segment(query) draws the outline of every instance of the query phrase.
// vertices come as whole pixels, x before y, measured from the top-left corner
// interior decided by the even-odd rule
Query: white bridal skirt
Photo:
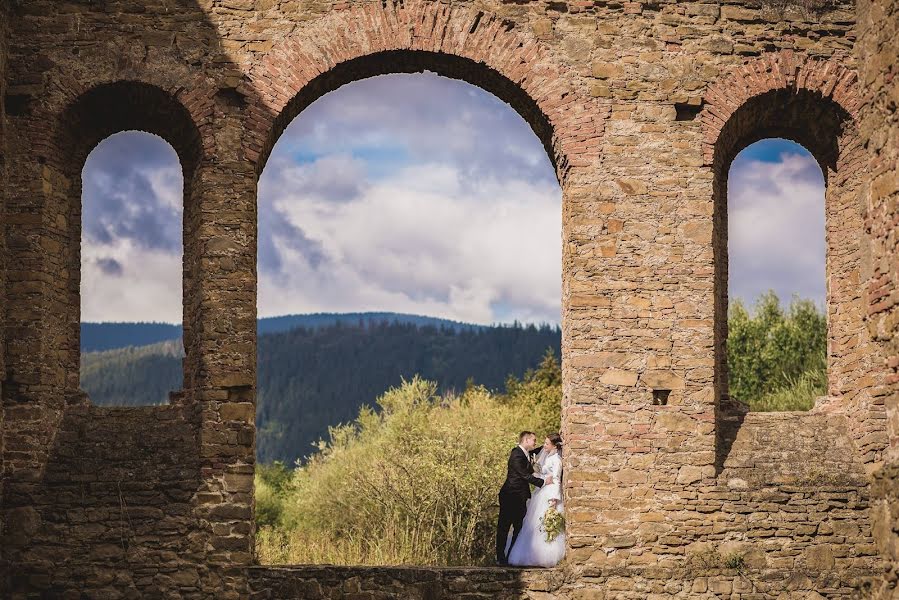
[[[560,533],[553,541],[547,542],[545,533],[541,527],[541,520],[550,505],[550,499],[561,499],[561,492],[559,483],[553,483],[538,489],[527,504],[527,513],[524,520],[522,529],[508,556],[509,564],[519,566],[529,566],[552,567],[558,564],[564,556],[566,541],[565,532]],[[564,507],[561,501],[556,508],[559,512],[564,514]]]

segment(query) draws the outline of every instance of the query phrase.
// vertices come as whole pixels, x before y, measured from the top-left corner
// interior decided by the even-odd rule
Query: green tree
[[[740,301],[733,302],[729,309],[727,350],[730,395],[749,405],[751,410],[808,410],[813,405],[815,397],[826,393],[826,352],[827,330],[826,316],[810,301],[794,298],[785,311],[775,293],[770,291],[759,298],[750,313]]]

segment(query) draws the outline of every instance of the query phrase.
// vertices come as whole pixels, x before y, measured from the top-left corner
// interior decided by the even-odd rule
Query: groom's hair
[[[532,436],[536,438],[536,434],[530,431],[522,431],[520,434],[519,439],[519,443],[523,442],[527,437],[531,437]]]

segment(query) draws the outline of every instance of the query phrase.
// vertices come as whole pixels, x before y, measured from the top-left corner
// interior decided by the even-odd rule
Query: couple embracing
[[[536,435],[526,430],[519,435],[519,445],[512,449],[508,462],[507,476],[499,494],[500,507],[496,541],[496,561],[501,565],[553,567],[562,559],[565,551],[564,521],[561,486],[562,466],[561,461],[562,439],[558,433],[551,434],[545,438],[542,448],[537,446]],[[538,488],[531,498],[531,484]],[[511,527],[513,532],[509,543],[509,531]]]

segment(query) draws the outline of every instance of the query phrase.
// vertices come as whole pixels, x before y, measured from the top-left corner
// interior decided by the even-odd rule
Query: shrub
[[[257,478],[258,559],[263,563],[285,563],[464,565],[491,563],[498,490],[505,476],[506,459],[522,428],[543,434],[558,430],[561,399],[561,380],[558,362],[549,354],[539,368],[519,380],[509,379],[506,394],[494,394],[473,383],[460,395],[438,395],[436,384],[416,377],[388,391],[378,399],[378,410],[363,407],[355,422],[331,428],[328,441],[319,443],[319,451],[305,464],[293,470],[287,483],[280,487],[270,471],[263,470]]]

